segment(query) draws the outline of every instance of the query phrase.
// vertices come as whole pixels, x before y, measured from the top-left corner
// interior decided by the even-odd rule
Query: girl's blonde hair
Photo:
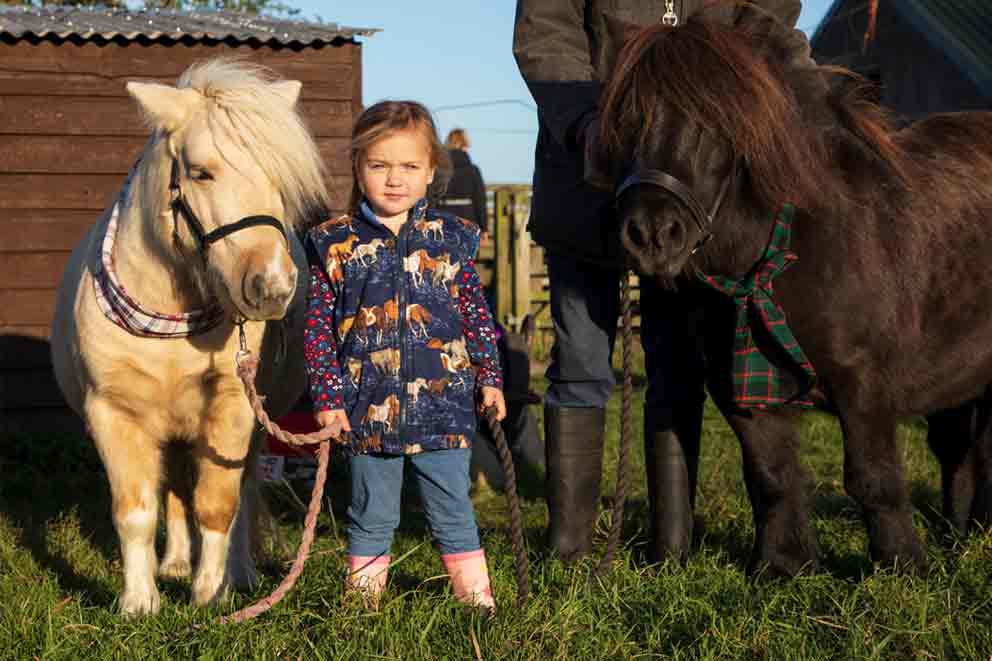
[[[470,143],[466,131],[460,128],[455,128],[449,132],[445,144],[448,149],[457,149],[464,150],[470,147]]]
[[[350,155],[352,167],[353,184],[349,204],[349,212],[356,214],[364,197],[359,185],[359,167],[369,148],[376,142],[392,132],[414,128],[421,131],[429,144],[431,166],[436,169],[434,179],[428,189],[428,198],[432,203],[444,193],[451,173],[451,162],[446,149],[439,139],[435,123],[426,107],[416,101],[382,101],[367,108],[359,117],[354,126],[350,146]]]

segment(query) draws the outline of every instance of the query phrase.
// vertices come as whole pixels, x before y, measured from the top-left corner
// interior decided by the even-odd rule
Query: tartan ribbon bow
[[[699,279],[707,285],[734,299],[737,311],[734,347],[734,401],[742,408],[759,408],[787,404],[813,406],[805,396],[816,382],[816,373],[787,323],[785,312],[774,300],[773,279],[785,271],[799,259],[790,249],[794,207],[786,203],[776,215],[769,242],[762,257],[749,274],[740,280],[714,275],[698,274]]]

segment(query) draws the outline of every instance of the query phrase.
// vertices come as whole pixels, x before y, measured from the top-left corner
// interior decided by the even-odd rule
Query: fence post
[[[513,274],[511,270],[511,249],[513,233],[513,216],[511,206],[513,202],[513,195],[509,189],[503,187],[496,189],[494,196],[494,217],[495,233],[494,237],[495,249],[495,278],[496,320],[503,324],[512,315],[513,295]]]
[[[526,228],[528,220],[528,207],[526,195],[523,190],[517,189],[512,200],[513,252],[512,266],[513,270],[513,315],[510,326],[516,331],[524,318],[529,312],[531,307],[530,246],[531,240]]]

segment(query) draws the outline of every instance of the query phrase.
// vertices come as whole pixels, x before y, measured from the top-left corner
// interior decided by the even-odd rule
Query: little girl
[[[350,147],[354,179],[349,214],[314,228],[308,236],[311,270],[305,348],[311,395],[318,425],[352,432],[344,447],[349,456],[352,483],[347,532],[349,541],[349,588],[359,591],[372,609],[385,585],[393,534],[400,521],[400,500],[404,463],[408,459],[418,485],[428,521],[457,599],[490,610],[494,607],[487,567],[469,495],[470,441],[476,430],[476,407],[496,406],[499,418],[506,416],[494,328],[474,263],[479,240],[478,225],[427,207],[428,188],[441,182],[449,167],[447,155],[428,111],[417,102],[388,100],[365,109],[355,126]]]

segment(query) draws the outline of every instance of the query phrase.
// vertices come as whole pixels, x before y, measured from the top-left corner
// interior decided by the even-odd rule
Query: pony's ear
[[[299,98],[302,86],[301,81],[291,80],[285,80],[276,82],[271,84],[271,89],[291,107],[295,106]]]
[[[199,93],[192,89],[180,88],[154,83],[127,82],[126,90],[137,102],[143,114],[154,127],[168,132],[173,132],[185,123],[200,99]]]

